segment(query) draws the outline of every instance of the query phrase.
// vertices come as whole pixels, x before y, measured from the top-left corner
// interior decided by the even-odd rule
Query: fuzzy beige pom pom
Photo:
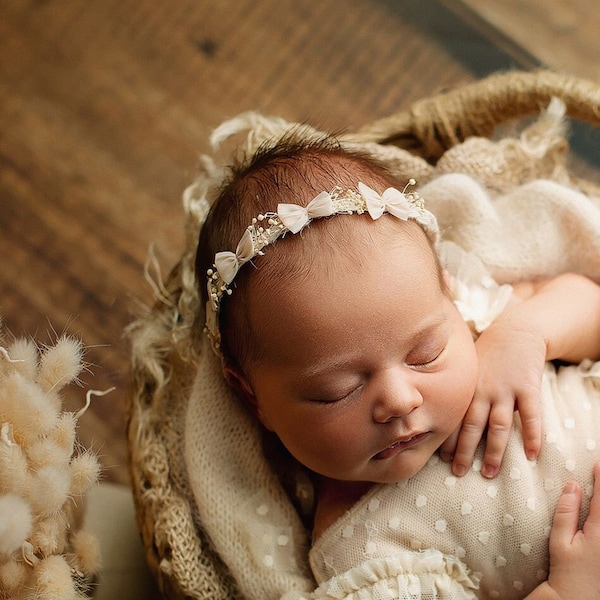
[[[8,556],[20,549],[32,531],[32,517],[30,508],[26,502],[20,497],[14,494],[6,494],[0,497],[0,555]]]
[[[7,438],[0,441],[0,493],[13,492],[19,494],[23,493],[29,484],[30,479],[30,475],[26,458],[20,446],[16,445],[8,434],[9,428],[4,426],[9,424],[3,424],[4,432]]]
[[[9,422],[12,426],[13,439],[20,445],[28,445],[40,437],[46,435],[56,425],[58,418],[58,410],[49,402],[46,396],[35,383],[27,380],[20,373],[12,373],[5,378],[0,389],[0,423]]]
[[[101,469],[97,457],[91,452],[87,451],[74,458],[71,463],[71,492],[74,496],[86,494],[99,479]]]
[[[5,369],[5,373],[15,372],[19,373],[25,378],[33,381],[36,375],[38,363],[38,350],[36,344],[31,340],[22,338],[16,340],[9,346],[7,352],[10,360],[4,361]]]
[[[34,530],[29,540],[32,545],[35,554],[44,557],[53,554],[62,554],[65,550],[67,539],[67,534],[64,524],[64,520],[57,515],[36,522]]]
[[[32,480],[28,495],[28,499],[36,513],[42,516],[51,516],[57,513],[67,500],[70,492],[70,473],[66,469],[51,465],[39,468]]]
[[[8,594],[8,598],[17,597],[16,591],[24,585],[28,576],[27,568],[24,562],[10,561],[4,563],[0,563],[0,591],[4,591]]]
[[[65,558],[59,555],[54,555],[41,560],[35,567],[34,572],[36,583],[35,598],[41,600],[77,600],[80,596],[71,577],[71,569]]]
[[[60,446],[50,439],[44,438],[33,443],[27,450],[27,455],[29,460],[30,468],[36,470],[46,465],[64,466],[68,465],[71,455],[69,449]]]
[[[91,532],[84,530],[80,530],[73,535],[71,539],[71,543],[76,556],[78,567],[85,575],[89,576],[97,574],[101,567],[101,560],[100,545],[96,536]]]
[[[82,360],[83,348],[81,342],[73,338],[65,336],[58,340],[55,346],[48,349],[42,356],[39,367],[38,378],[38,382],[42,389],[46,391],[54,390],[57,391],[77,378],[82,369]]]
[[[77,418],[74,413],[68,412],[64,412],[60,416],[54,428],[48,433],[48,439],[52,441],[69,453],[70,456],[73,452],[75,443]]]
[[[7,349],[0,347],[0,600],[85,600],[90,578],[100,567],[99,545],[92,534],[80,531],[86,491],[99,479],[100,465],[94,453],[85,451],[75,457],[77,421],[85,413],[91,394],[102,395],[107,392],[88,392],[85,407],[76,413],[63,411],[60,389],[77,378],[82,369],[83,344],[71,338],[64,337],[40,355],[38,347],[30,340],[17,340]]]

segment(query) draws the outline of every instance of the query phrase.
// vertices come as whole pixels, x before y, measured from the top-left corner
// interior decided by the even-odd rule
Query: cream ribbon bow
[[[254,247],[252,235],[249,229],[246,229],[237,247],[235,252],[225,251],[218,252],[215,256],[215,266],[222,280],[228,285],[232,282],[241,266],[254,257]]]
[[[387,188],[381,195],[363,183],[359,183],[358,188],[366,203],[368,212],[373,220],[379,219],[385,211],[405,221],[411,216],[411,206],[405,195],[395,188]]]
[[[281,221],[291,233],[296,234],[313,218],[324,217],[332,215],[334,211],[332,196],[326,192],[321,192],[305,207],[294,204],[286,204],[284,203],[278,204],[277,213]]]

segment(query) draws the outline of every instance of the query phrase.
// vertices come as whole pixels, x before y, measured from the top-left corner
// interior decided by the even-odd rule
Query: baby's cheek
[[[356,427],[356,422],[346,422],[346,419],[341,419],[334,422],[320,423],[316,422],[306,423],[302,443],[304,453],[323,467],[330,469],[344,469],[356,462],[355,456],[358,452],[361,445],[361,441],[365,439],[365,432]]]

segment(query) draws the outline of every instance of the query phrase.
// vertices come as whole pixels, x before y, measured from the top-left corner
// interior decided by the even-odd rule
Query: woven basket
[[[197,232],[191,230],[188,234],[187,250],[164,284],[159,285],[160,302],[131,327],[133,374],[133,388],[130,401],[128,428],[131,474],[138,521],[149,564],[165,598],[233,599],[242,597],[223,562],[200,526],[191,498],[183,457],[183,420],[197,359],[190,324],[198,307],[194,281],[189,276]],[[495,75],[451,92],[416,102],[406,111],[377,121],[345,136],[344,141],[398,146],[434,164],[451,148],[471,136],[490,137],[499,125],[537,113],[555,96],[564,100],[568,116],[582,120],[594,126],[600,125],[600,86],[588,81],[545,71],[531,73],[517,72]]]

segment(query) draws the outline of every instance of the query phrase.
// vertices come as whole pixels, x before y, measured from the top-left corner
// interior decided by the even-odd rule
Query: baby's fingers
[[[489,420],[485,451],[481,473],[485,477],[491,478],[496,476],[500,468],[509,438],[511,432],[514,415],[514,403],[512,400],[508,401],[502,401],[498,400],[494,404],[490,413]]]
[[[464,475],[472,465],[473,460],[476,449],[483,436],[483,433],[487,425],[490,412],[490,403],[474,400],[466,414],[462,424],[456,445],[452,467],[454,474],[458,476]]]
[[[553,597],[578,599],[583,598],[597,598],[600,587],[600,572],[598,568],[598,557],[600,553],[600,467],[597,463],[594,468],[594,489],[590,504],[590,509],[582,530],[578,529],[583,494],[580,486],[573,482],[566,485],[557,503],[550,538],[550,568],[547,583],[555,593]]]
[[[533,460],[540,454],[542,430],[541,423],[541,414],[539,396],[534,394],[518,399],[518,409],[522,425],[523,441],[526,455],[528,459]]]
[[[578,527],[582,498],[582,489],[576,482],[570,482],[565,487],[557,503],[550,538],[550,546],[551,556],[560,558],[561,549],[567,549],[575,540],[578,533]],[[597,550],[600,543],[600,462],[594,466],[594,487],[588,515],[583,526],[584,539],[589,549]]]
[[[458,440],[459,432],[459,428],[446,439],[440,447],[439,450],[440,457],[443,462],[449,463],[453,460]]]
[[[600,537],[600,463],[596,463],[594,467],[594,482],[593,495],[590,504],[588,516],[584,524],[583,529],[585,536],[592,535]]]
[[[582,497],[582,491],[579,485],[574,482],[570,482],[565,487],[559,499],[555,510],[553,524],[550,536],[550,551],[553,556],[559,553],[561,548],[569,545],[572,541],[577,531]]]

